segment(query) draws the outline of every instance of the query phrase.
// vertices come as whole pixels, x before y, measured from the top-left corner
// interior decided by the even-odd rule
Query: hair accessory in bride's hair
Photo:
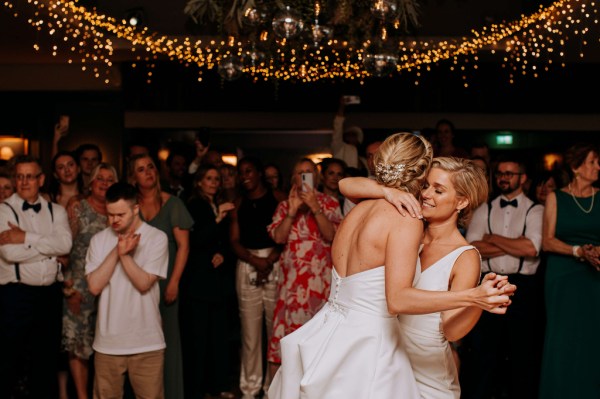
[[[405,169],[405,164],[396,164],[376,163],[376,173],[383,183],[388,183],[398,179],[401,175]]]

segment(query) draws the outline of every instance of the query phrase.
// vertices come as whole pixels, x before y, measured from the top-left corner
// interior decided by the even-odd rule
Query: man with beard
[[[540,280],[534,276],[539,266],[542,235],[543,206],[536,204],[524,194],[523,185],[527,180],[525,164],[515,157],[507,157],[498,162],[493,176],[500,195],[476,210],[467,230],[466,239],[479,250],[483,259],[482,274],[493,272],[509,276],[510,281],[518,286],[510,311],[502,317],[491,314],[483,314],[467,339],[466,347],[471,349],[463,358],[463,398],[489,398],[493,397],[528,398],[537,398],[541,351],[543,340],[537,319],[542,311],[541,291],[538,285]]]

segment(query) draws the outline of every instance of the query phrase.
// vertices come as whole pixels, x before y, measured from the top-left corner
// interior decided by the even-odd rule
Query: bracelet
[[[582,258],[577,254],[578,252],[578,251],[581,247],[579,245],[575,245],[573,246],[572,247],[572,252],[573,256],[577,258]]]
[[[315,217],[320,214],[323,214],[322,210],[319,208],[318,211],[314,212],[313,213],[313,214]]]
[[[289,212],[286,216],[286,218],[293,219],[291,220],[295,219],[296,215],[290,215]]]

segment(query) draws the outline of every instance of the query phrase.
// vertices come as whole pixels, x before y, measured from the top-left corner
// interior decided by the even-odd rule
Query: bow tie
[[[24,211],[31,209],[35,211],[37,214],[41,209],[41,203],[33,204],[29,204],[26,200],[23,204],[22,209]]]
[[[500,199],[500,204],[501,208],[503,208],[507,206],[512,206],[516,208],[518,204],[517,199],[512,199],[514,200],[509,201],[502,199]]]

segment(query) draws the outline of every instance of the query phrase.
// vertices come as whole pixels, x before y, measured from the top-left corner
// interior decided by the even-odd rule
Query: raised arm
[[[422,213],[421,204],[412,194],[392,188],[384,186],[371,179],[363,177],[350,177],[340,180],[339,184],[340,192],[348,199],[355,203],[363,199],[385,199],[397,208],[402,216],[406,216],[407,212],[413,217],[422,218]]]

